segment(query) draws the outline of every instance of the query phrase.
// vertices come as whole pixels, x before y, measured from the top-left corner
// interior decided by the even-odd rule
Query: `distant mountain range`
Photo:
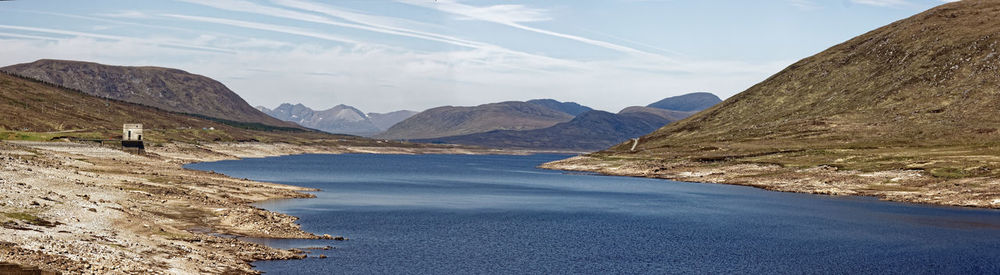
[[[418,142],[463,144],[497,148],[530,149],[567,150],[584,151],[598,150],[620,142],[629,138],[643,135],[655,130],[672,121],[655,113],[633,112],[622,114],[617,114],[596,110],[592,110],[581,114],[570,121],[557,124],[546,128],[520,131],[510,130],[497,130],[483,133],[428,139],[412,140]]]
[[[448,106],[433,108],[419,113],[391,127],[385,132],[375,136],[379,138],[408,140],[413,139],[423,139],[479,133],[497,130],[529,130],[549,127],[562,122],[573,120],[573,115],[538,104],[516,101],[486,104],[470,107],[458,107]]]
[[[411,116],[417,112],[405,110],[383,114],[373,113],[366,114],[354,107],[341,104],[329,109],[317,111],[301,104],[294,104],[284,103],[272,110],[262,106],[256,106],[257,109],[275,118],[285,121],[294,122],[302,126],[332,133],[357,135],[362,136],[370,136],[383,132],[390,126]]]
[[[365,113],[351,106],[341,105],[318,111],[301,104],[282,104],[273,109],[260,106],[251,108],[243,99],[220,83],[209,78],[170,68],[113,66],[88,62],[55,60],[40,60],[35,62],[8,66],[0,69],[7,73],[82,92],[96,97],[142,105],[180,114],[192,114],[209,120],[203,123],[219,122],[248,127],[267,128],[254,125],[282,128],[314,129],[332,133],[439,143],[443,142],[503,148],[586,150],[600,149],[625,139],[647,133],[673,121],[681,119],[719,100],[717,96],[706,93],[697,93],[664,99],[647,107],[636,106],[627,108],[616,114],[594,110],[576,103],[545,99],[492,103],[469,107],[443,106],[421,112],[401,111],[386,113]],[[52,129],[76,129],[90,124],[80,120],[68,119],[61,125],[40,125],[28,123],[9,123],[3,127],[18,127]],[[152,119],[151,125],[169,122]]]
[[[208,117],[240,122],[259,123],[267,125],[283,127],[299,127],[271,117],[250,106],[244,100],[221,83],[210,78],[175,69],[156,67],[142,67],[114,66],[88,62],[44,59],[29,63],[19,64],[0,68],[2,71],[81,91],[94,96],[135,103],[175,112],[200,115]]]
[[[682,111],[636,106],[626,108],[617,114],[594,110],[584,106],[564,104],[554,100],[532,101],[528,102],[542,102],[541,106],[561,109],[571,106],[571,110],[586,110],[569,121],[543,128],[523,130],[495,130],[471,134],[411,140],[418,142],[445,143],[472,145],[497,148],[563,150],[584,151],[599,150],[631,138],[647,134],[671,122],[688,117],[702,108],[707,101],[703,95],[685,96],[666,98],[659,102],[667,102],[671,105],[689,111]]]

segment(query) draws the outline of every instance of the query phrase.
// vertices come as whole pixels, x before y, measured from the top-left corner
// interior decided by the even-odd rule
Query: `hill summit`
[[[90,62],[42,59],[31,63],[18,64],[0,68],[2,71],[81,91],[94,96],[150,106],[164,110],[240,122],[260,123],[273,126],[286,127],[299,127],[295,125],[280,121],[265,114],[251,106],[238,95],[216,80],[176,69],[157,67],[139,67],[106,65]]]
[[[717,96],[711,93],[703,92],[696,92],[673,97],[669,97],[646,106],[649,107],[662,109],[688,112],[693,111],[698,111],[709,108],[723,101]]]

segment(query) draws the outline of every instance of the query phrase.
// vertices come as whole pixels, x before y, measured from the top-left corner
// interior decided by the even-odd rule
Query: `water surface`
[[[268,274],[447,274],[520,273],[535,274],[570,273],[600,274],[615,273],[882,273],[973,274],[1000,273],[1000,211],[884,202],[869,198],[783,193],[730,185],[690,183],[640,178],[598,176],[535,169],[538,164],[567,157],[560,155],[503,156],[350,154],[346,155],[303,155],[192,164],[188,168],[214,171],[237,177],[323,189],[316,198],[272,201],[258,204],[264,208],[298,216],[305,231],[347,236],[350,241],[310,240],[257,240],[279,247],[336,247],[331,250],[309,250],[315,256],[322,253],[330,258],[253,263]]]

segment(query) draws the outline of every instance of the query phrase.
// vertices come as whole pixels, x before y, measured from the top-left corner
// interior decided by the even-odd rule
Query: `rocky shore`
[[[543,164],[541,168],[557,170],[596,172],[607,175],[657,178],[689,182],[730,184],[750,186],[775,191],[836,195],[870,196],[892,201],[986,208],[1000,208],[1000,180],[993,178],[975,178],[944,180],[914,170],[896,170],[872,172],[862,172],[850,170],[842,170],[829,166],[820,166],[802,169],[773,165],[746,163],[713,163],[603,157],[585,155]]]
[[[42,270],[76,274],[256,274],[249,263],[258,260],[291,259],[306,257],[301,251],[276,249],[223,236],[228,235],[268,238],[322,238],[299,228],[294,217],[257,208],[250,204],[264,200],[311,197],[311,189],[233,178],[215,173],[183,169],[181,165],[191,162],[310,153],[391,153],[395,154],[444,153],[470,154],[492,152],[453,148],[332,147],[252,143],[167,144],[148,148],[146,154],[139,155],[96,145],[68,142],[1,142],[0,150],[0,262],[37,267]]]

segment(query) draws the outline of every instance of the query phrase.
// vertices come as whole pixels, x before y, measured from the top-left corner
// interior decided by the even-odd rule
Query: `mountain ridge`
[[[371,136],[383,132],[393,125],[417,113],[409,110],[402,110],[385,113],[364,113],[360,110],[352,106],[340,104],[325,110],[315,110],[302,104],[282,103],[273,110],[263,106],[256,106],[257,109],[275,118],[285,121],[293,122],[305,127],[311,128],[331,133],[349,134],[363,136]]]
[[[286,123],[266,115],[249,105],[238,95],[216,80],[200,75],[192,74],[178,69],[147,66],[136,67],[130,66],[117,66],[81,61],[42,59],[34,62],[11,65],[0,69],[2,71],[82,91],[91,95],[145,105],[168,111],[193,114],[232,121],[258,123],[281,127],[297,127],[297,125]]]
[[[394,139],[424,139],[486,132],[494,130],[528,130],[548,127],[558,123],[572,120],[573,115],[536,104],[517,101],[508,101],[506,102],[492,103],[465,107],[445,106],[428,109],[394,125],[384,132],[374,136],[379,138]]]
[[[554,99],[532,99],[525,102],[538,105],[569,114],[573,116],[576,116],[589,111],[593,110],[592,108],[585,106],[579,104],[575,102],[561,102]]]

